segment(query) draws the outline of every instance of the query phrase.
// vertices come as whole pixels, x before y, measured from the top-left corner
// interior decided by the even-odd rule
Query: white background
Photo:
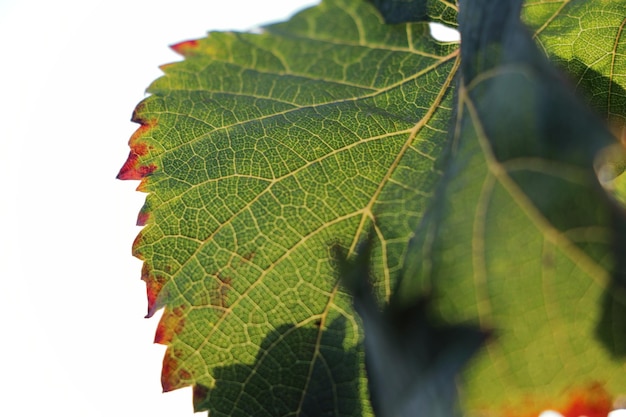
[[[293,12],[318,2],[314,0],[175,0],[124,0],[90,1],[0,0],[0,283],[0,415],[12,417],[54,415],[69,417],[114,416],[193,416],[190,388],[161,394],[160,375],[164,346],[151,344],[159,316],[146,320],[145,286],[140,279],[141,262],[130,256],[130,247],[139,229],[134,225],[145,195],[134,191],[137,183],[114,180],[128,153],[127,139],[138,126],[129,121],[133,108],[145,96],[144,89],[161,74],[157,66],[180,59],[166,45],[205,36],[207,30],[247,30],[264,23],[288,18]]]
[[[131,257],[131,244],[139,229],[134,223],[145,196],[134,191],[137,182],[114,179],[130,151],[126,142],[137,126],[129,120],[135,106],[144,96],[144,89],[161,74],[158,65],[182,59],[168,48],[171,43],[205,36],[207,30],[249,29],[272,20],[282,20],[313,0],[175,0],[118,0],[96,1],[60,0],[0,0],[0,359],[0,416],[13,417],[48,415],[70,417],[153,416],[193,416],[190,388],[162,395],[159,376],[165,347],[152,344],[158,318],[146,319],[145,285],[140,279],[141,262]]]

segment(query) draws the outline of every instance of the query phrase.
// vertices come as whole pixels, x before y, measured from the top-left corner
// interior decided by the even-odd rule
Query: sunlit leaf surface
[[[145,226],[134,245],[134,254],[144,260],[143,278],[148,290],[148,316],[165,307],[155,340],[168,346],[161,380],[166,391],[193,384],[195,409],[210,410],[212,416],[371,415],[360,318],[354,313],[350,296],[340,284],[332,247],[341,247],[349,257],[368,235],[373,240],[370,259],[373,294],[381,305],[393,298],[401,303],[426,295],[434,297],[430,307],[440,322],[493,332],[489,342],[463,373],[462,405],[469,415],[529,415],[553,404],[559,411],[591,396],[609,403],[626,391],[623,356],[626,351],[622,233],[625,229],[622,213],[598,183],[596,153],[615,141],[600,119],[624,124],[624,76],[623,5],[612,2],[529,2],[521,13],[532,29],[526,33],[513,3],[475,1],[461,12],[462,51],[457,43],[439,43],[430,37],[427,22],[387,25],[373,4],[359,1],[327,0],[285,22],[267,27],[260,34],[217,33],[173,46],[185,59],[162,67],[165,75],[149,87],[150,96],[136,107],[134,120],[142,125],[130,141],[131,153],[118,177],[141,180],[140,190],[149,193],[137,223]],[[455,3],[431,1],[418,10],[419,19],[447,23],[459,11]],[[564,77],[551,68],[542,51],[557,59],[562,68],[574,70]],[[575,88],[591,100],[596,116],[571,93]],[[403,8],[402,1],[379,1],[392,15]],[[582,48],[579,39],[589,35],[595,40]]]

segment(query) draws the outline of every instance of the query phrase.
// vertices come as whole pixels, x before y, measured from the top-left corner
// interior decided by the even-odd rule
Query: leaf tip
[[[198,46],[198,40],[188,40],[186,41],[180,42],[170,46],[171,49],[182,56],[186,56],[192,53]]]
[[[148,222],[150,218],[150,213],[146,207],[144,205],[140,211],[138,215],[136,225],[139,226],[145,226]]]
[[[169,344],[173,339],[175,335],[181,332],[185,324],[184,314],[185,310],[185,306],[183,305],[172,309],[166,309],[158,325],[154,342],[160,344]]]
[[[161,383],[163,392],[169,392],[179,388],[183,388],[192,384],[192,377],[191,373],[180,366],[179,361],[175,358],[175,353],[168,349],[164,357],[161,378]]]
[[[153,129],[156,124],[156,120],[150,120],[148,121],[142,121],[140,127],[134,132],[129,141],[129,145],[131,149],[128,158],[118,173],[117,178],[121,180],[140,180],[153,173],[157,168],[155,164],[151,163],[143,166],[140,162],[140,158],[147,155],[151,148],[142,140],[146,133]]]
[[[193,386],[193,402],[194,412],[208,411],[205,403],[210,390],[211,389],[201,384],[197,384]]]
[[[148,303],[148,310],[146,318],[152,317],[163,305],[159,300],[159,296],[165,284],[165,280],[163,277],[155,276],[145,262],[142,269],[142,279],[145,283]]]
[[[126,161],[120,170],[116,178],[122,180],[140,180],[153,173],[156,169],[156,165],[152,164],[144,165],[139,164],[139,155],[131,150],[128,157]]]

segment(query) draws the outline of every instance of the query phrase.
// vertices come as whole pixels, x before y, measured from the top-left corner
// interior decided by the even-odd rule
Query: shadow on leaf
[[[371,285],[370,259],[373,241],[371,233],[369,238],[362,242],[355,257],[349,260],[339,248],[335,248],[339,269],[344,285],[353,296],[354,308],[361,318],[365,335],[365,359],[372,406],[378,417],[404,417],[421,415],[433,417],[450,417],[459,415],[457,400],[457,377],[460,371],[485,342],[491,332],[470,324],[449,324],[441,322],[430,311],[430,298],[423,296],[417,296],[409,299],[397,290],[386,305],[380,309]]]
[[[359,347],[341,348],[345,345],[347,320],[341,316],[322,329],[323,323],[315,322],[310,327],[282,326],[266,337],[253,364],[240,364],[218,368],[213,372],[217,383],[212,389],[201,386],[194,387],[194,407],[196,411],[209,410],[211,417],[222,416],[256,416],[261,417],[296,416],[319,417],[364,415],[362,411],[362,397],[364,390],[360,385],[364,377],[360,371],[362,359]]]
[[[619,84],[589,67],[578,59],[574,58],[568,61],[556,62],[559,66],[565,70],[573,89],[582,97],[587,105],[603,120],[607,120],[611,131],[616,134],[626,127],[626,113],[619,114],[615,110],[624,108],[626,92]],[[602,313],[596,329],[596,335],[613,357],[626,357],[626,256],[616,256],[612,270],[612,281],[603,298]],[[601,177],[600,181],[605,187],[607,192],[616,199],[610,203],[616,205],[609,211],[614,232],[612,247],[612,251],[617,254],[626,254],[626,224],[624,212],[624,208],[616,196],[616,191],[606,187]],[[617,160],[621,165],[618,169],[611,169],[613,176],[617,176],[623,172],[624,155],[616,154],[615,149],[611,148],[608,157],[614,160],[605,162],[615,164]],[[600,260],[605,257],[603,245],[587,243],[584,247],[585,251],[591,254],[598,253],[595,258]],[[610,93],[609,99],[603,94],[596,94],[600,91]],[[596,164],[603,162],[596,159]],[[564,217],[565,210],[560,213]],[[599,174],[598,166],[595,171]],[[592,140],[593,135],[587,139]]]

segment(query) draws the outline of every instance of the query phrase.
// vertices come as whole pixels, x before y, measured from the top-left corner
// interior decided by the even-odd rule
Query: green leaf
[[[450,322],[477,322],[482,326],[494,329],[495,337],[464,375],[465,408],[479,415],[536,415],[548,408],[567,411],[572,404],[592,397],[600,402],[605,413],[610,411],[612,397],[626,390],[623,374],[626,334],[623,251],[624,215],[599,185],[593,166],[600,151],[616,142],[603,123],[574,96],[567,81],[550,66],[520,22],[515,2],[491,2],[475,0],[462,9],[460,28],[463,42],[457,125],[445,159],[445,172],[438,196],[412,242],[408,266],[399,293],[410,294],[429,287],[436,294],[438,315]]]
[[[428,335],[406,384],[427,385],[423,364],[433,346],[453,352],[450,335],[457,329],[474,329],[455,354],[438,356],[451,367],[433,367],[432,381],[450,381],[475,349],[485,329],[494,329],[494,338],[463,373],[462,406],[473,415],[502,415],[511,410],[565,409],[582,395],[604,401],[626,392],[622,372],[626,350],[623,241],[626,229],[622,212],[601,187],[595,172],[612,172],[604,183],[618,196],[623,191],[618,161],[597,159],[598,152],[616,140],[571,91],[576,85],[601,115],[613,122],[625,119],[623,100],[623,22],[616,17],[624,7],[616,2],[529,2],[522,8],[524,18],[535,30],[528,34],[519,22],[520,2],[469,1],[461,8],[463,47],[433,41],[426,22],[389,25],[370,3],[352,0],[328,0],[258,34],[217,33],[172,47],[186,59],[162,67],[165,75],[150,86],[151,96],[138,105],[132,119],[142,125],[130,140],[131,154],[118,176],[123,179],[141,179],[140,190],[149,193],[137,223],[145,226],[134,244],[134,254],[145,261],[142,276],[148,291],[148,317],[164,307],[155,341],[168,345],[161,378],[165,391],[193,384],[195,408],[215,416],[372,415],[368,383],[378,412],[393,385],[389,370],[373,371],[395,346],[368,337],[369,332],[417,347],[416,333]],[[340,247],[351,257],[371,230],[371,246],[368,256],[372,298],[362,310],[363,322],[354,314],[351,296],[340,285],[331,247]],[[429,20],[453,25],[455,5],[447,1],[408,2],[376,1],[390,21]],[[412,311],[411,331],[393,336],[394,311]],[[553,70],[535,41],[565,69],[582,67],[565,77]],[[588,52],[577,41],[598,28],[605,30]],[[605,53],[612,53],[612,65],[598,64]],[[389,306],[378,315],[373,300]]]
[[[624,113],[626,106],[626,72],[622,69],[626,68],[626,36],[625,29],[626,3],[620,0],[605,0],[601,1],[565,1],[553,2],[549,1],[529,2],[524,11],[525,21],[535,29],[533,36],[538,42],[540,48],[548,54],[559,67],[565,70],[578,91],[585,95],[589,105],[620,128],[626,124]]]
[[[166,74],[148,89],[152,95],[138,106],[133,119],[143,125],[131,140],[131,156],[119,175],[123,178],[143,178],[139,189],[149,193],[139,221],[146,225],[134,245],[134,254],[145,261],[143,278],[148,286],[149,314],[166,307],[155,340],[168,345],[162,378],[164,390],[196,385],[196,409],[211,409],[211,415],[248,415],[248,403],[257,410],[256,415],[280,416],[313,404],[333,415],[353,415],[354,407],[342,408],[346,399],[357,400],[363,415],[370,415],[363,369],[360,327],[352,311],[350,297],[340,289],[330,251],[331,243],[352,250],[368,228],[374,228],[378,240],[375,290],[383,298],[389,297],[395,276],[404,261],[404,250],[441,174],[433,166],[444,145],[452,104],[452,78],[459,61],[456,45],[440,44],[430,37],[427,24],[385,26],[378,12],[368,3],[334,0],[299,14],[288,22],[265,28],[263,34],[213,33],[207,38],[173,46],[187,59],[162,68]],[[279,402],[266,394],[268,387],[282,387]],[[326,375],[330,383],[319,384],[314,375]],[[349,359],[335,358],[341,346]]]

